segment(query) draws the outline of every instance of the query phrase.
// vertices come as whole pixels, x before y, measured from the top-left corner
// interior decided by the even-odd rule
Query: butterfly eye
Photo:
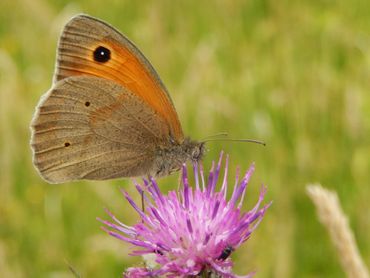
[[[193,149],[192,154],[192,158],[196,160],[198,160],[198,159],[200,152],[199,148],[197,147]]]
[[[94,56],[94,60],[101,63],[104,63],[110,60],[111,56],[111,51],[108,49],[102,46],[98,46],[94,51],[93,56]]]

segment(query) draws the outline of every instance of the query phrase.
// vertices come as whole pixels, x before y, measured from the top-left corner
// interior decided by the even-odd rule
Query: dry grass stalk
[[[317,184],[307,185],[306,189],[307,193],[312,200],[316,207],[318,216],[321,221],[329,232],[331,239],[338,253],[342,266],[348,277],[353,278],[369,278],[369,273],[360,255],[352,232],[349,226],[347,218],[344,214],[341,207],[336,193],[328,190]]]

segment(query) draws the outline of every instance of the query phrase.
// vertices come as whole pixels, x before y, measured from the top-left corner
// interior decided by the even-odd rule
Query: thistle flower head
[[[211,277],[240,277],[232,273],[232,261],[229,255],[248,239],[261,220],[269,204],[259,208],[267,188],[262,187],[258,202],[252,210],[245,212],[241,210],[248,182],[254,170],[253,164],[239,182],[239,173],[238,171],[231,196],[227,201],[227,182],[228,158],[226,158],[225,168],[220,190],[216,191],[216,186],[219,180],[222,158],[222,152],[217,167],[213,164],[206,183],[202,167],[195,164],[193,168],[195,188],[190,187],[186,167],[182,167],[181,189],[177,191],[171,191],[166,195],[161,193],[155,179],[145,180],[143,185],[135,184],[139,193],[143,195],[145,206],[144,212],[133,200],[126,191],[122,191],[126,199],[137,212],[142,220],[134,226],[128,226],[120,222],[111,212],[107,211],[113,221],[99,220],[109,228],[105,230],[111,235],[138,247],[130,255],[137,255],[154,254],[158,267],[154,268],[146,267],[129,268],[125,274],[126,277],[154,277],[158,276],[177,277],[198,276]]]

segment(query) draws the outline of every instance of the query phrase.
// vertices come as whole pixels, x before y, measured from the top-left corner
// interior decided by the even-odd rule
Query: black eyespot
[[[85,104],[86,107],[90,106],[90,102],[86,101]]]
[[[69,147],[70,145],[70,143],[69,142],[65,142],[64,145],[65,147]]]
[[[105,47],[101,46],[99,46],[94,50],[93,57],[94,55],[94,60],[101,63],[104,63],[110,60],[111,56],[111,51]]]

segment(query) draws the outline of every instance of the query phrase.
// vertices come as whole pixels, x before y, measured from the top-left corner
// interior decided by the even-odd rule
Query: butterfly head
[[[205,142],[202,142],[194,141],[189,138],[186,138],[183,144],[184,151],[187,155],[187,159],[193,162],[197,162],[201,160],[204,154],[205,150]]]

